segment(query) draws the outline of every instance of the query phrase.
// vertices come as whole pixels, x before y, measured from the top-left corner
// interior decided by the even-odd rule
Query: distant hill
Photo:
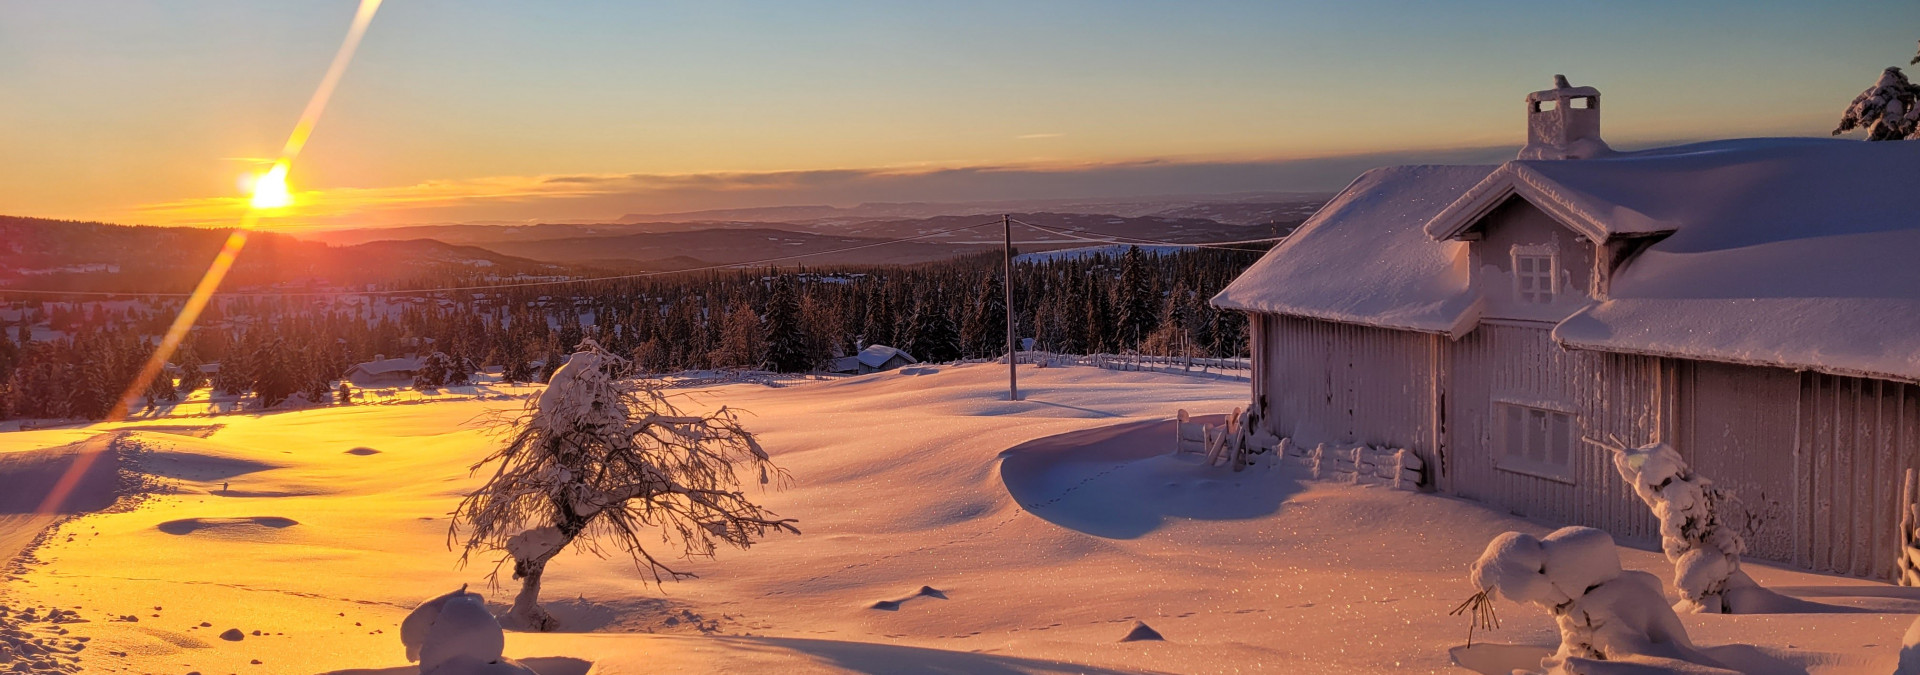
[[[852,207],[809,205],[743,208],[655,214],[628,214],[618,219],[619,223],[708,222],[743,222],[799,224],[827,221],[844,222],[933,218],[943,216],[997,215],[1005,213],[1068,213],[1135,217],[1156,215],[1181,216],[1174,211],[1211,205],[1221,213],[1233,213],[1236,207],[1253,207],[1239,210],[1249,213],[1267,206],[1307,207],[1307,214],[1332,195],[1321,193],[1258,192],[1253,193],[1147,196],[1128,198],[1091,198],[1037,199],[967,202],[889,202],[867,203]],[[1219,219],[1224,223],[1241,225],[1258,224],[1267,221]],[[1274,213],[1298,210],[1291,208],[1274,208]]]
[[[671,270],[809,254],[791,264],[823,265],[840,264],[906,264],[945,259],[978,249],[942,242],[882,243],[884,239],[828,235],[768,228],[747,228],[654,232],[599,236],[584,236],[523,241],[507,240],[490,242],[485,245],[503,253],[556,263],[585,264],[615,268],[624,266],[652,270]],[[836,253],[843,249],[858,249]]]
[[[850,264],[910,264],[978,252],[1004,241],[998,213],[910,218],[772,223],[750,222],[667,222],[584,224],[493,225],[465,224],[372,228],[300,233],[300,237],[341,246],[392,239],[430,238],[453,244],[481,247],[507,255],[561,264],[589,264],[618,269],[671,270],[805,254],[823,254],[795,261],[811,265]],[[1013,219],[1075,234],[1065,235],[1015,224],[1013,234],[1016,244],[1025,252],[1088,245],[1087,238],[1111,237],[1181,243],[1276,237],[1287,234],[1318,207],[1318,201],[1159,206],[1168,214],[1130,216],[1061,212],[1014,212]],[[867,246],[908,237],[926,237],[908,242]],[[853,247],[864,247],[841,253],[826,253]]]
[[[137,226],[0,216],[0,294],[9,288],[133,292],[182,292],[192,289],[227,238],[227,230]],[[519,275],[552,275],[561,269],[553,265],[470,246],[459,246],[426,239],[375,242],[351,246],[332,246],[270,232],[253,232],[222,289],[281,286],[348,287],[447,277],[477,278]]]

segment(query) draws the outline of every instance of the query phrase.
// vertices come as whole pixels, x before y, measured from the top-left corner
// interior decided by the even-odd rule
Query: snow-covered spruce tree
[[[1887,67],[1874,84],[1857,96],[1844,112],[1841,121],[1832,133],[1838,135],[1857,129],[1866,129],[1868,141],[1920,139],[1920,87],[1911,82],[1899,67]],[[1920,64],[1920,54],[1916,54],[1909,64]]]
[[[1613,447],[1615,469],[1658,519],[1663,551],[1675,568],[1672,584],[1681,599],[1674,605],[1677,611],[1700,613],[1739,613],[1727,592],[1758,586],[1740,569],[1740,556],[1747,546],[1737,526],[1727,520],[1740,504],[1735,495],[1692,471],[1674,448],[1661,442],[1633,449]]]
[[[906,350],[918,360],[931,363],[957,360],[961,352],[958,330],[938,300],[923,295],[916,303],[909,325]]]
[[[711,557],[722,543],[743,549],[773,531],[799,533],[794,520],[780,518],[750,501],[741,490],[738,469],[751,470],[762,485],[785,477],[727,407],[702,415],[685,414],[650,380],[627,378],[631,364],[587,339],[521,415],[501,423],[508,442],[472,468],[496,467],[488,481],[459,504],[448,536],[464,545],[463,561],[480,551],[504,551],[521,588],[504,622],[521,629],[550,630],[557,624],[537,603],[545,565],[570,544],[599,554],[603,540],[629,555],[656,582],[694,576],[670,567],[660,554],[647,548],[642,538],[657,536],[679,557]]]
[[[427,390],[437,388],[447,384],[455,366],[451,358],[443,352],[435,351],[425,358],[415,375],[412,385],[415,390]]]
[[[1135,349],[1150,336],[1155,327],[1156,311],[1154,307],[1155,295],[1145,255],[1137,246],[1130,246],[1120,260],[1121,272],[1114,298],[1118,311],[1117,326],[1121,350]]]
[[[762,337],[762,320],[745,303],[736,302],[724,318],[719,343],[708,357],[715,367],[757,369],[766,361],[766,344]]]
[[[1832,134],[1837,135],[1859,128],[1867,130],[1867,140],[1872,141],[1911,139],[1920,138],[1920,105],[1916,105],[1916,98],[1920,98],[1920,90],[1915,87],[1898,67],[1887,67],[1875,84],[1857,96],[1844,112],[1843,118]]]
[[[301,382],[292,359],[294,355],[288,353],[288,347],[284,340],[277,340],[255,352],[253,360],[255,374],[252,388],[258,397],[262,407],[270,408],[278,405],[301,388]]]
[[[157,374],[150,380],[144,393],[149,406],[157,406],[162,403],[178,401],[178,396],[173,378],[164,372]]]
[[[800,304],[791,284],[783,278],[775,281],[768,300],[763,324],[766,367],[773,371],[788,373],[809,371],[816,365],[809,338],[804,327]]]

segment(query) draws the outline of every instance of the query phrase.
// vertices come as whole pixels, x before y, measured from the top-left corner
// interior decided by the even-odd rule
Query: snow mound
[[[1243,472],[1209,465],[1202,455],[1171,455],[1177,421],[1166,419],[1129,422],[1048,436],[1017,445],[1001,453],[1000,475],[1008,492],[1029,512],[1062,527],[1108,539],[1136,539],[1160,528],[1172,520],[1236,520],[1256,518],[1274,513],[1288,496],[1302,490],[1302,484],[1292,468],[1265,463]]]
[[[534,670],[501,655],[505,644],[504,632],[486,607],[483,596],[469,592],[463,587],[459,590],[433,598],[421,604],[402,621],[401,639],[410,661],[418,660],[420,675],[502,675],[535,674]]]
[[[1151,641],[1164,641],[1164,637],[1155,630],[1143,622],[1136,621],[1128,633],[1118,641],[1122,642]]]

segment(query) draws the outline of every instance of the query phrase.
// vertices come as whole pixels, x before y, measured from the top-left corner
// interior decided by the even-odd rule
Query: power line
[[[282,292],[217,292],[213,295],[228,297],[312,297],[422,295],[445,292],[490,290],[601,282],[755,266],[804,258],[848,252],[929,238],[994,225],[1002,225],[1004,221],[993,221],[967,226],[938,230],[913,236],[891,239],[835,249],[684,269],[647,272],[621,275],[555,280],[413,289],[400,289],[372,291]],[[0,296],[12,294],[64,296],[112,297],[121,296],[146,297],[191,297],[191,293],[85,291],[63,291],[39,289],[11,289],[0,287]]]

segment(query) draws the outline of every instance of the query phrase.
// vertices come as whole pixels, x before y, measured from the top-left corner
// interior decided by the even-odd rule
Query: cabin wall
[[[1680,421],[1674,446],[1695,470],[1719,486],[1734,490],[1745,508],[1757,518],[1748,541],[1749,555],[1775,561],[1796,562],[1796,541],[1806,541],[1795,518],[1801,473],[1795,463],[1802,374],[1794,371],[1715,363],[1683,361],[1678,372]]]
[[[1255,315],[1253,391],[1269,430],[1300,443],[1370,444],[1413,449],[1429,462],[1438,489],[1544,522],[1602,527],[1624,543],[1652,544],[1658,540],[1657,522],[1614,471],[1610,450],[1587,442],[1574,445],[1570,473],[1551,477],[1501,467],[1495,416],[1500,401],[1572,412],[1577,436],[1637,446],[1657,441],[1671,442],[1699,474],[1734,491],[1754,520],[1748,533],[1749,556],[1816,570],[1869,578],[1890,579],[1896,549],[1900,482],[1907,469],[1920,469],[1920,385],[1779,369],[1564,349],[1552,341],[1547,323],[1487,320],[1456,342],[1440,336],[1270,315]]]
[[[1412,449],[1434,465],[1433,336],[1415,333],[1271,315],[1256,315],[1259,325],[1255,330],[1255,395],[1265,397],[1264,421],[1270,431],[1299,443],[1363,444]]]
[[[1665,422],[1665,364],[1655,358],[1567,350],[1552,341],[1546,325],[1486,322],[1449,347],[1451,368],[1447,396],[1453,492],[1518,514],[1551,522],[1591,526],[1607,530],[1619,539],[1645,542],[1657,539],[1657,527],[1648,508],[1639,502],[1614,470],[1610,451],[1578,439],[1613,439],[1632,445],[1644,444],[1660,436]],[[1496,415],[1501,401],[1573,413],[1574,435],[1570,473],[1554,477],[1516,469],[1501,462]]]
[[[1911,384],[1807,373],[1800,378],[1798,453],[1794,458],[1802,489],[1796,500],[1796,528],[1801,535],[1795,561],[1811,569],[1890,579],[1897,535],[1897,514],[1901,480],[1905,470],[1920,465],[1920,390]]]
[[[1815,570],[1880,579],[1892,579],[1897,541],[1900,483],[1907,469],[1920,468],[1920,387],[1896,382],[1738,365],[1689,362],[1681,369],[1684,407],[1681,450],[1702,475],[1736,492],[1745,510],[1755,518],[1749,538],[1750,555]]]

